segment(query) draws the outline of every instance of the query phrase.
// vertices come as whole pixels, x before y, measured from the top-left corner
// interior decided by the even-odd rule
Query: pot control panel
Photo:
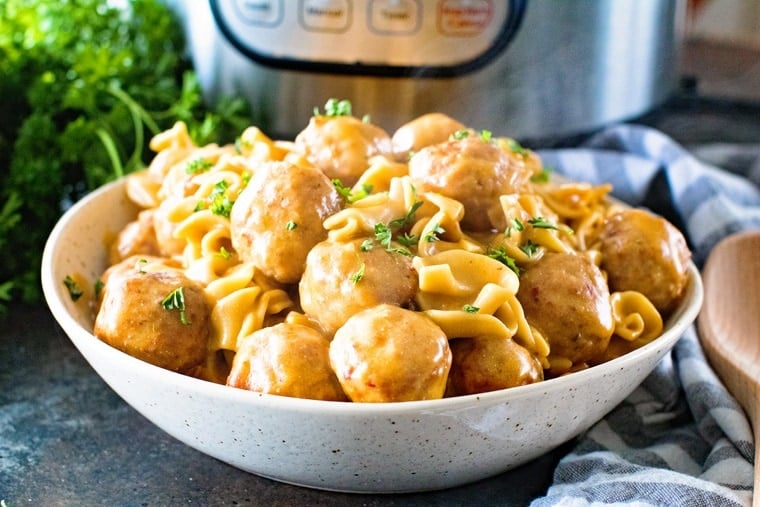
[[[452,76],[467,73],[482,66],[503,51],[520,25],[526,0],[209,0],[216,26],[233,46],[256,62],[276,68],[342,74],[430,77]]]

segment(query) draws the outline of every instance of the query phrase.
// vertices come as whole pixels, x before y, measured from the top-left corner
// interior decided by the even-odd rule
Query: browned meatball
[[[281,283],[295,283],[301,278],[305,265],[306,255],[313,246],[327,237],[327,232],[323,225],[324,219],[340,210],[340,197],[330,180],[320,171],[313,167],[303,167],[286,163],[274,162],[260,165],[255,170],[253,176],[234,204],[230,213],[232,245],[243,260],[251,262],[265,274]]]
[[[128,354],[160,367],[186,374],[203,363],[206,357],[207,343],[209,332],[209,306],[201,288],[179,272],[170,271],[143,272],[136,270],[127,270],[110,275],[103,289],[103,301],[95,321],[94,334],[103,341]]]
[[[442,113],[430,113],[418,117],[403,125],[396,130],[392,137],[393,149],[399,159],[403,159],[427,146],[447,141],[451,135],[466,128],[463,124]]]
[[[383,303],[406,307],[412,303],[418,287],[417,273],[412,266],[411,257],[387,250],[378,245],[368,250],[362,246],[365,240],[358,239],[348,242],[325,241],[316,245],[308,255],[305,270],[299,285],[299,291],[301,307],[308,316],[319,322],[329,337],[354,314],[361,310]]]
[[[532,174],[532,169],[527,168],[520,157],[512,156],[493,142],[484,139],[478,135],[472,134],[462,139],[448,141],[426,147],[414,155],[409,161],[409,170],[411,178],[417,189],[423,192],[436,192],[459,201],[466,207],[462,224],[465,229],[473,231],[501,230],[507,225],[499,198],[503,194],[517,192],[524,190]]]
[[[683,234],[674,226],[663,218],[643,209],[630,209],[616,213],[606,219],[601,232],[601,268],[607,272],[609,286],[612,291],[634,290],[644,294],[659,311],[666,313],[672,311],[681,299],[688,280],[688,265],[691,255]]]
[[[153,223],[153,210],[144,210],[138,214],[137,219],[125,226],[119,234],[110,251],[110,264],[115,264],[133,255],[159,256],[161,253],[158,243]]]
[[[614,328],[609,289],[599,268],[585,256],[567,253],[545,253],[541,259],[529,265],[521,275],[517,297],[523,307],[527,321],[542,333],[549,343],[552,355],[564,357],[577,364],[589,361],[606,349]]]
[[[330,358],[331,364],[346,394],[353,402],[393,402],[436,399],[443,397],[452,359],[447,337],[441,329],[424,314],[390,305],[380,305],[365,310],[353,316],[339,329],[330,345]]]
[[[227,385],[253,391],[291,397],[332,401],[345,401],[346,397],[330,366],[328,354],[330,343],[326,337],[313,328],[301,324],[281,323],[271,327],[263,328],[251,334],[243,340],[234,357],[230,373],[227,380]]]
[[[306,128],[297,135],[295,141],[296,146],[306,157],[309,161],[320,169],[331,179],[338,178],[347,186],[353,185],[367,168],[371,157],[379,155],[392,155],[391,137],[381,128],[351,116],[314,116],[310,121]]]
[[[499,337],[477,337],[455,339],[450,341],[453,359],[447,386],[447,396],[455,396],[480,393],[534,383],[543,380],[543,370],[539,361],[526,349],[510,339]]]

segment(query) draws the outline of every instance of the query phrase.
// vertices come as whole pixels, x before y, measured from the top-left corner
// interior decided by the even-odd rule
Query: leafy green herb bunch
[[[231,142],[251,121],[248,106],[242,99],[224,98],[213,107],[207,107],[188,56],[180,20],[168,5],[158,0],[0,0],[0,313],[5,313],[9,302],[41,302],[39,275],[41,256],[47,236],[64,210],[92,189],[142,167],[151,156],[148,143],[151,136],[181,120],[186,122],[196,144]]]

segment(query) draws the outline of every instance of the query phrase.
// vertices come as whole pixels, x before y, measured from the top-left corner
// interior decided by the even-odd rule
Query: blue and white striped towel
[[[696,327],[692,326],[640,387],[619,406],[579,438],[573,449],[560,460],[546,495],[534,501],[531,507],[611,505],[638,506],[742,506],[752,502],[754,443],[750,425],[741,408],[726,390],[707,362],[698,340]],[[758,176],[748,167],[746,173],[737,175],[700,161],[668,136],[651,128],[634,125],[621,125],[602,131],[579,148],[539,151],[545,165],[572,179],[614,185],[614,196],[631,204],[647,207],[671,220],[685,233],[692,249],[694,261],[701,267],[712,248],[720,239],[734,232],[760,228],[760,194]]]

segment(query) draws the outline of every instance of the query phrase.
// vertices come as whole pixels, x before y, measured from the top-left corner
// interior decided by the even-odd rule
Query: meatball
[[[115,264],[131,256],[140,254],[148,256],[159,256],[161,252],[156,236],[153,221],[153,210],[144,210],[139,213],[137,219],[125,226],[119,234],[110,251],[110,264]]]
[[[614,327],[609,290],[601,270],[586,256],[569,253],[545,253],[541,259],[529,265],[521,275],[517,297],[522,306],[528,322],[540,331],[549,343],[551,355],[565,357],[575,364],[587,362],[603,352],[608,346]]]
[[[252,391],[292,397],[331,401],[346,401],[346,397],[330,366],[328,354],[330,343],[326,337],[313,328],[302,324],[281,323],[271,327],[266,327],[254,332],[243,340],[234,357],[227,381],[227,385]]]
[[[351,317],[336,333],[329,350],[331,364],[345,392],[353,402],[393,402],[436,399],[443,397],[452,358],[446,335],[433,321],[423,314],[391,305],[379,305],[367,309]]]
[[[392,156],[392,146],[390,136],[381,128],[351,116],[314,116],[310,121],[306,128],[295,137],[296,148],[302,152],[310,162],[319,168],[331,179],[338,178],[347,186],[353,186],[369,165],[369,159],[378,155]]]
[[[539,361],[526,349],[509,338],[495,337],[456,338],[450,342],[453,358],[447,386],[447,396],[456,396],[486,392],[543,381],[543,370]]]
[[[330,180],[320,171],[313,167],[303,167],[281,162],[265,163],[256,168],[252,178],[233,205],[230,216],[232,245],[243,260],[251,262],[265,274],[278,282],[287,284],[297,282],[303,273],[307,253],[314,245],[327,238],[327,232],[323,225],[324,219],[340,210],[340,197]]]
[[[300,304],[305,313],[318,322],[329,337],[351,316],[361,310],[383,303],[401,306],[411,305],[417,292],[418,284],[417,273],[412,266],[411,257],[376,246],[367,250],[363,238],[347,242],[324,241],[315,246],[308,254],[304,273],[299,285]]]
[[[203,291],[197,284],[178,272],[169,270],[150,272],[135,270],[122,270],[111,274],[104,285],[101,306],[95,320],[94,333],[100,339],[123,352],[160,367],[183,373],[189,373],[204,362],[206,357],[210,309]]]
[[[451,135],[466,128],[463,124],[442,113],[430,113],[418,117],[398,128],[392,136],[392,141],[394,152],[399,159],[403,159],[427,146],[447,141]]]
[[[475,231],[502,230],[507,225],[499,198],[503,194],[519,192],[525,189],[529,182],[533,171],[524,164],[522,158],[511,155],[495,143],[473,134],[462,139],[452,140],[426,147],[413,156],[409,162],[409,173],[416,188],[422,192],[435,192],[459,201],[464,205],[465,211],[462,224],[465,229]]]
[[[663,218],[643,209],[629,209],[617,213],[605,219],[600,236],[601,244],[601,268],[606,271],[611,291],[633,290],[644,294],[659,311],[666,313],[672,311],[682,298],[688,279],[688,265],[691,255],[683,234],[674,226]]]

